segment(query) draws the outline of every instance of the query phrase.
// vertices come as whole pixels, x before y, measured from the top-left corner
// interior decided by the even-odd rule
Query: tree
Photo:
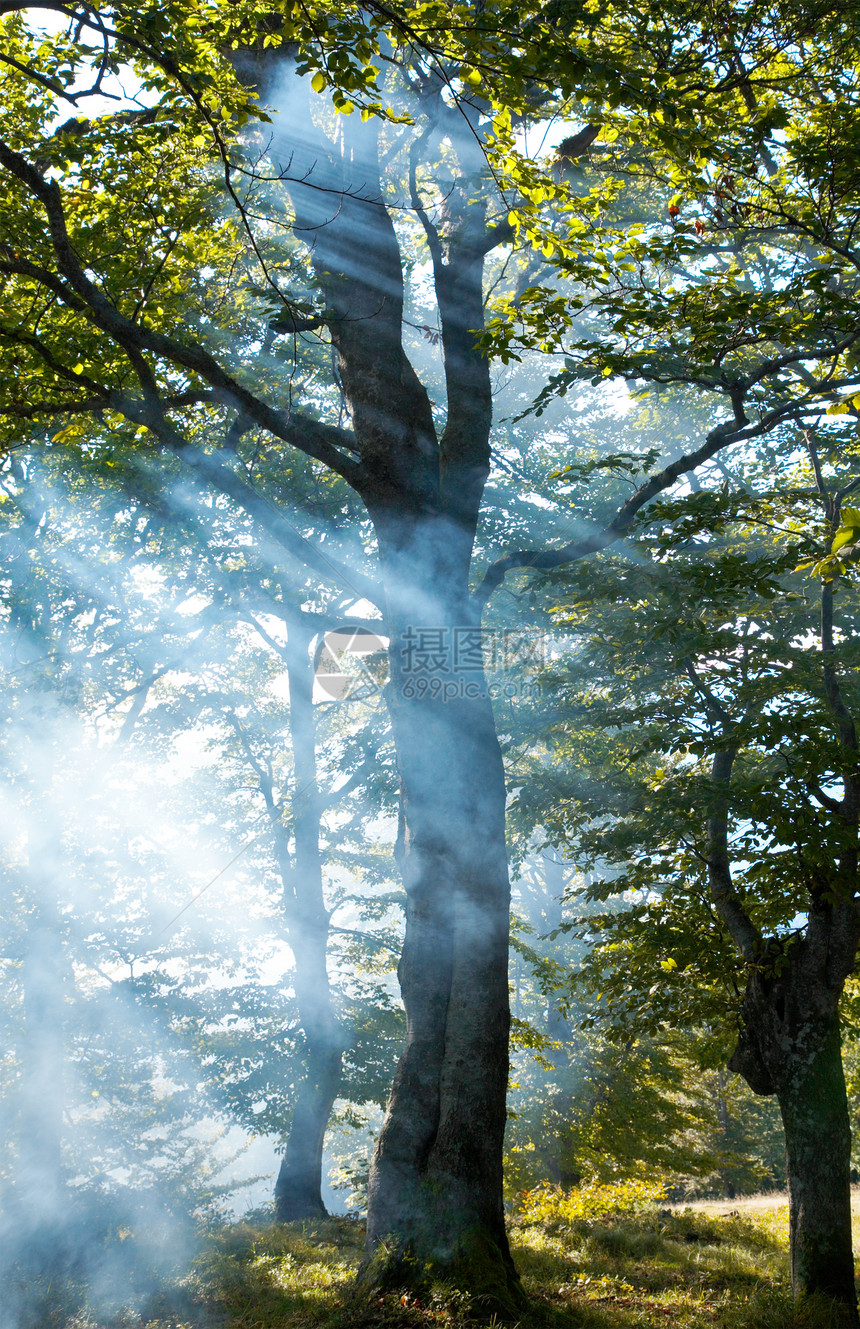
[[[145,780],[133,781],[113,708],[129,703],[129,677],[141,663],[139,628],[147,614],[133,576],[141,567],[139,543],[113,512],[115,494],[89,485],[77,474],[64,492],[57,468],[20,455],[4,466],[0,488],[0,651],[4,662],[2,799],[8,814],[0,852],[4,1050],[3,1274],[9,1313],[38,1319],[58,1286],[88,1273],[104,1293],[112,1275],[134,1285],[145,1267],[182,1260],[192,1214],[211,1213],[233,1185],[215,1179],[226,1159],[201,1138],[204,1117],[215,1105],[203,1090],[201,1064],[142,1011],[131,963],[118,977],[117,962],[133,955],[176,881],[176,858],[147,844]],[[193,945],[172,949],[174,966],[201,967]],[[132,791],[131,810],[120,818],[116,805]],[[250,997],[255,983],[249,973],[244,989]],[[157,824],[164,835],[170,818],[163,815]],[[132,1239],[120,1250],[123,1228]]]
[[[514,931],[513,1053],[505,1170],[506,1193],[512,1197],[539,1185],[570,1186],[632,1178],[663,1183],[677,1195],[695,1193],[733,1196],[784,1180],[778,1112],[723,1069],[726,1039],[676,1020],[674,1027],[613,1019],[611,1005],[595,998],[603,975],[615,994],[624,969],[603,951],[603,917],[599,917],[589,937],[588,913],[624,909],[624,895],[612,900],[590,905],[585,898],[593,882],[583,879],[553,851],[530,855],[514,882],[514,914],[526,917]],[[607,927],[607,936],[625,938],[623,918]],[[586,991],[579,991],[583,975],[589,976]],[[599,948],[595,956],[587,954],[591,941]],[[630,964],[630,949],[623,948],[625,963]]]
[[[283,1095],[271,1086],[277,1065],[266,1066],[266,1107],[256,1103],[257,1119],[244,1112],[248,1127],[286,1137],[275,1191],[276,1214],[282,1222],[325,1215],[321,1192],[324,1137],[336,1097],[349,1095],[340,1075],[345,1052],[360,1065],[351,1028],[337,1012],[344,1000],[333,992],[328,969],[332,961],[332,916],[341,900],[324,878],[346,858],[351,867],[358,856],[362,822],[383,805],[391,775],[379,750],[388,736],[373,713],[354,734],[319,724],[321,705],[312,701],[316,674],[311,642],[337,619],[291,606],[286,585],[281,605],[270,605],[266,626],[244,607],[242,589],[234,582],[234,609],[249,620],[232,624],[224,606],[221,616],[229,633],[216,654],[172,704],[167,700],[149,712],[149,726],[158,729],[168,716],[207,729],[209,747],[218,753],[219,768],[231,768],[233,789],[220,789],[225,811],[235,801],[250,826],[249,800],[256,814],[249,858],[268,888],[277,881],[273,929],[290,946],[302,1069],[285,1130]],[[320,781],[318,749],[325,737],[338,754],[334,787],[327,787],[328,773]],[[283,681],[285,672],[289,703],[266,695],[265,682]],[[371,782],[375,791],[369,806],[367,788]],[[335,704],[342,720],[345,706]]]
[[[409,1028],[369,1181],[368,1279],[408,1277],[408,1257],[468,1283],[478,1296],[509,1312],[521,1295],[505,1236],[501,1169],[508,1040],[508,884],[504,840],[505,779],[490,699],[481,678],[479,618],[492,590],[516,567],[556,567],[617,540],[653,497],[739,439],[754,439],[803,408],[795,394],[752,423],[737,384],[725,388],[730,410],[691,450],[643,478],[634,495],[578,539],[550,553],[522,550],[495,564],[473,594],[470,569],[491,459],[492,385],[489,360],[476,340],[484,325],[483,269],[488,255],[520,238],[566,260],[572,249],[539,214],[549,201],[587,257],[570,274],[594,282],[591,241],[603,232],[601,198],[586,196],[549,164],[525,162],[513,149],[513,127],[559,115],[579,117],[581,97],[608,128],[620,102],[670,160],[689,146],[711,150],[695,126],[707,102],[725,133],[732,118],[759,149],[775,126],[744,99],[751,78],[772,78],[770,14],[744,15],[759,63],[751,72],[731,42],[713,39],[702,89],[701,42],[710,22],[684,5],[625,22],[617,12],[571,15],[564,5],[501,5],[443,6],[329,8],[313,3],[281,20],[250,4],[200,12],[186,5],[86,10],[66,36],[36,45],[17,14],[6,20],[8,108],[0,160],[7,182],[2,263],[12,306],[0,336],[11,386],[3,411],[13,444],[23,431],[55,447],[93,440],[89,416],[102,413],[104,447],[133,443],[173,458],[249,514],[268,540],[321,576],[384,608],[390,667],[388,697],[400,779],[401,815],[398,856],[407,896],[407,931],[399,973]],[[362,502],[375,540],[375,576],[301,540],[285,513],[293,500],[286,459],[323,485],[344,482]],[[412,261],[406,218],[420,226],[432,276],[447,408],[444,423],[412,364],[404,336],[405,266]],[[56,124],[57,102],[81,103],[128,65],[148,104]],[[278,120],[237,142],[236,125],[260,114],[249,85],[275,105],[286,83],[296,91],[308,140],[288,143]],[[335,366],[331,384],[295,402],[292,388],[305,363],[301,338],[317,327],[330,339]],[[552,329],[566,310],[532,285],[517,297]],[[797,25],[778,27],[784,86]],[[354,552],[370,534],[359,516],[349,532]],[[807,401],[833,391],[816,379]],[[497,161],[502,190],[486,164]],[[330,87],[331,105],[313,99]]]
[[[839,1039],[839,997],[854,966],[857,947],[853,731],[856,696],[856,597],[852,587],[840,586],[837,645],[831,580],[816,587],[797,557],[851,545],[835,532],[833,495],[852,483],[854,443],[832,427],[772,444],[768,460],[735,469],[720,492],[707,488],[664,509],[667,523],[658,537],[641,531],[634,563],[618,556],[581,570],[564,588],[566,628],[575,632],[576,654],[567,659],[568,708],[555,693],[552,766],[535,770],[526,799],[535,807],[552,797],[545,814],[551,835],[596,876],[584,899],[617,902],[613,908],[582,913],[577,928],[599,943],[584,964],[588,985],[608,1003],[604,1019],[640,1034],[693,1018],[715,1030],[728,1056],[733,1032],[740,1031],[728,1063],[758,1093],[776,1095],[786,1140],[786,1172],[791,1200],[792,1276],[797,1292],[821,1291],[855,1309],[850,1229],[850,1131]]]
[[[709,774],[694,804],[709,833],[706,848],[694,836],[680,807],[671,804],[676,840],[700,846],[673,859],[694,882],[705,865],[711,906],[747,968],[733,975],[745,988],[741,1037],[732,1061],[757,1091],[778,1094],[786,1132],[792,1211],[792,1267],[795,1292],[824,1291],[856,1313],[850,1238],[848,1121],[838,1046],[838,998],[857,950],[856,764],[849,635],[853,610],[845,607],[836,630],[830,578],[855,540],[852,509],[841,522],[839,510],[855,485],[853,403],[857,380],[857,257],[853,242],[858,180],[853,130],[841,134],[841,111],[854,97],[853,76],[840,59],[852,39],[833,14],[798,15],[797,44],[792,50],[734,17],[708,33],[707,50],[734,45],[737,71],[756,69],[737,89],[752,118],[745,146],[708,110],[688,139],[688,158],[662,156],[660,133],[648,139],[642,117],[621,106],[602,137],[615,144],[615,192],[600,226],[572,252],[577,220],[566,229],[538,210],[528,219],[532,232],[557,254],[557,269],[583,284],[579,309],[546,283],[507,301],[494,334],[499,347],[540,346],[566,354],[567,360],[539,399],[538,408],[586,376],[619,376],[643,395],[663,391],[662,429],[689,458],[698,428],[705,437],[689,498],[642,509],[637,478],[631,503],[579,544],[580,556],[639,526],[649,562],[671,564],[673,616],[685,583],[679,560],[684,541],[697,536],[702,548],[688,575],[701,601],[689,611],[690,640],[667,667],[654,620],[639,623],[639,646],[614,660],[618,689],[641,667],[657,726],[656,750],[697,757],[708,743]],[[816,655],[799,652],[797,638],[780,635],[779,660],[744,597],[768,596],[781,606],[796,604],[790,588],[791,551],[773,554],[773,584],[749,567],[762,557],[734,534],[725,551],[726,524],[775,520],[823,572]],[[760,777],[769,794],[752,812],[742,777],[752,750],[777,763],[800,742],[813,785],[799,802],[786,802],[783,783],[763,756]],[[747,871],[748,855],[756,861],[771,911],[790,894],[780,866],[790,856],[809,893],[805,901],[791,898],[806,920],[789,945],[792,914],[764,914],[732,882]],[[581,483],[605,466],[619,474],[647,464],[639,447],[633,456],[580,455],[566,471],[580,512],[612,511],[614,492],[583,495]],[[654,604],[633,567],[614,575],[611,580],[619,622]],[[705,740],[670,705],[680,687],[695,699]],[[802,719],[790,716],[792,705],[815,709],[818,744],[806,749]],[[736,419],[730,454],[719,440],[718,403],[726,403]],[[576,166],[581,190],[600,176],[606,157]],[[825,845],[806,844],[806,820],[827,822]],[[604,794],[582,791],[593,818],[610,813]],[[594,739],[602,758],[613,768],[615,735]],[[581,843],[601,838],[599,823],[575,828]],[[656,228],[648,198],[666,206],[666,224]],[[726,593],[721,621],[702,608]],[[655,844],[647,816],[638,823],[642,844]],[[696,639],[698,613],[713,631],[706,641]],[[796,475],[797,451],[808,452],[810,471]],[[534,551],[532,566],[550,567],[554,556]],[[663,520],[665,549],[646,523]],[[828,1172],[814,1161],[828,1138]],[[660,906],[637,905],[652,926]],[[683,631],[669,622],[664,629],[671,646]],[[612,722],[626,734],[626,720],[611,707]],[[720,950],[720,965],[731,975],[732,956]],[[727,839],[732,824],[740,844],[732,854]],[[798,672],[794,683],[782,669],[787,659]]]
[[[0,476],[0,644],[5,662],[3,794],[10,816],[2,848],[8,1066],[9,1178],[20,1226],[32,1238],[39,1214],[53,1223],[44,1245],[84,1247],[81,1195],[94,1185],[112,1194],[119,1168],[158,1206],[174,1178],[179,1132],[189,1159],[187,1191],[203,1145],[189,1138],[205,1115],[286,1139],[305,1164],[293,1205],[319,1214],[322,1141],[334,1092],[379,1095],[380,1069],[393,1064],[373,1046],[374,1025],[365,1008],[382,1002],[376,984],[351,981],[349,994],[315,990],[338,1034],[337,1075],[316,1115],[310,1152],[306,1121],[315,1108],[314,1026],[305,1002],[308,965],[320,963],[294,916],[308,901],[295,877],[281,785],[308,793],[293,782],[293,750],[283,739],[305,693],[309,705],[313,670],[307,654],[289,704],[265,695],[285,674],[277,642],[246,606],[264,603],[265,574],[222,508],[187,490],[160,532],[151,524],[152,505],[136,496],[133,470],[89,475],[59,455],[17,453]],[[351,862],[368,769],[367,746],[381,735],[330,723],[337,789],[320,795],[316,819],[329,818],[327,859]],[[240,874],[249,917],[228,927],[212,895],[191,914],[187,902],[189,863],[176,837],[199,849],[191,881],[223,887],[224,867],[206,882],[213,851]],[[172,744],[178,739],[202,745],[201,726],[220,768],[242,766],[236,785],[203,766],[195,780],[171,780]],[[292,902],[289,933],[299,979],[274,986],[257,978],[284,932],[283,917]],[[273,833],[277,854],[248,796],[249,773]],[[360,1038],[342,1031],[334,1005],[361,1021]],[[384,790],[387,764],[377,760],[373,784]],[[341,1045],[349,1051],[346,1083],[340,1087]],[[349,708],[337,702],[328,711],[342,720]],[[387,1005],[375,1025],[393,1022]],[[329,901],[346,904],[336,886]]]

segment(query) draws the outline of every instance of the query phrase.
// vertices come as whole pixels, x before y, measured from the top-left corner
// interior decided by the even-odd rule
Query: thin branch
[[[716,427],[709,433],[702,447],[690,454],[686,454],[647,481],[622,505],[611,522],[601,530],[554,550],[525,550],[510,554],[491,565],[473,594],[473,602],[481,611],[494,591],[503,581],[508,572],[518,568],[552,569],[567,565],[616,542],[632,524],[637,512],[654,497],[673,485],[681,475],[693,470],[724,448],[742,439],[757,436],[772,427],[770,420],[773,413],[751,428],[743,409],[742,397],[739,392],[733,400],[735,418]]]
[[[701,678],[696,670],[692,660],[688,657],[684,662],[684,669],[691,681],[695,690],[701,697],[712,718],[716,718],[725,731],[731,730],[734,726],[731,717],[707,685]]]
[[[802,431],[812,467],[818,492],[824,502],[826,517],[832,521],[833,511],[832,501],[824,480],[817,448],[813,439],[812,428]]]

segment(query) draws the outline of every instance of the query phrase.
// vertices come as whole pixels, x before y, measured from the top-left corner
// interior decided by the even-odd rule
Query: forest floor
[[[725,1206],[650,1208],[639,1213],[564,1224],[534,1223],[512,1227],[512,1247],[531,1306],[519,1319],[519,1329],[649,1329],[669,1325],[684,1329],[836,1329],[831,1306],[808,1303],[798,1310],[792,1305],[788,1281],[786,1205],[736,1202],[730,1213]],[[131,1315],[97,1316],[80,1311],[73,1319],[41,1319],[38,1328],[77,1329],[496,1329],[500,1322],[473,1307],[467,1294],[432,1285],[418,1294],[355,1298],[351,1284],[362,1252],[363,1225],[343,1218],[323,1222],[277,1226],[237,1223],[212,1234],[186,1274],[152,1296]]]
[[[785,1192],[772,1191],[731,1199],[712,1199],[692,1201],[670,1206],[679,1211],[687,1208],[716,1215],[726,1215],[733,1212],[745,1215],[778,1211],[787,1207],[789,1198]],[[854,1186],[851,1193],[852,1209],[855,1221],[860,1217],[860,1186]]]
[[[788,1205],[788,1195],[780,1192],[764,1192],[759,1194],[731,1199],[718,1199],[696,1200],[670,1206],[680,1211],[686,1208],[714,1215],[727,1216],[730,1212],[746,1215],[774,1213]],[[857,1197],[852,1195],[852,1208],[856,1207]]]

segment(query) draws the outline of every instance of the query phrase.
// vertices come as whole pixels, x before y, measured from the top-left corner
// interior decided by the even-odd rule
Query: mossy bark
[[[745,995],[741,1036],[729,1067],[742,1074],[756,1094],[776,1094],[784,1123],[790,1211],[791,1282],[797,1299],[820,1293],[841,1306],[840,1323],[858,1325],[851,1224],[850,1171],[851,1132],[842,1064],[838,1009],[839,988],[819,978],[817,958],[806,940],[800,940],[751,971]]]

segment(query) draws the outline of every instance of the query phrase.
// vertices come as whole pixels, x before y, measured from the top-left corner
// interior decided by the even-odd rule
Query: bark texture
[[[504,790],[502,764],[488,703],[401,705],[395,697],[391,704],[400,752],[403,807],[402,872],[407,891],[407,935],[398,973],[407,1014],[407,1043],[397,1070],[385,1122],[375,1152],[369,1195],[368,1249],[371,1254],[394,1242],[394,1251],[369,1266],[371,1277],[403,1277],[408,1259],[418,1260],[420,1276],[432,1271],[457,1280],[494,1306],[509,1307],[518,1289],[507,1244],[502,1199],[502,1166],[509,1025],[507,974],[509,891],[503,837]]]
[[[839,988],[828,988],[816,975],[816,961],[806,942],[801,940],[752,971],[745,996],[741,1037],[728,1066],[742,1075],[756,1093],[777,1095],[785,1133],[786,1165],[790,1205],[791,1284],[797,1296],[820,1293],[845,1305],[845,1323],[857,1323],[850,1199],[850,1130],[846,1091],[842,1067],[838,1011]]]
[[[819,1031],[806,1065],[794,1075],[778,1096],[785,1130],[787,1171],[790,1192],[792,1284],[795,1288],[821,1292],[850,1306],[856,1301],[851,1236],[850,1177],[850,1132],[838,1026],[835,1021]]]
[[[479,625],[468,594],[472,548],[490,459],[491,389],[488,362],[474,347],[483,319],[482,261],[492,242],[481,201],[483,157],[471,127],[456,113],[448,126],[462,175],[431,220],[423,209],[417,175],[422,136],[414,144],[410,185],[414,210],[423,223],[434,274],[447,390],[447,419],[438,434],[429,396],[405,354],[402,341],[404,289],[399,245],[385,197],[372,126],[342,125],[337,143],[320,139],[293,168],[290,188],[298,225],[314,236],[312,259],[325,300],[327,319],[361,468],[352,478],[374,523],[378,543],[391,668],[388,696],[401,785],[399,861],[406,892],[406,942],[398,971],[409,1028],[371,1170],[364,1284],[377,1287],[436,1275],[454,1280],[487,1307],[511,1313],[521,1296],[504,1229],[502,1167],[509,1024],[507,977],[509,888],[504,833],[504,773],[490,702],[480,671],[458,672],[453,656],[453,633]],[[428,632],[441,633],[443,661],[418,687],[410,665],[415,640]],[[426,90],[438,134],[449,112],[440,86]]]

